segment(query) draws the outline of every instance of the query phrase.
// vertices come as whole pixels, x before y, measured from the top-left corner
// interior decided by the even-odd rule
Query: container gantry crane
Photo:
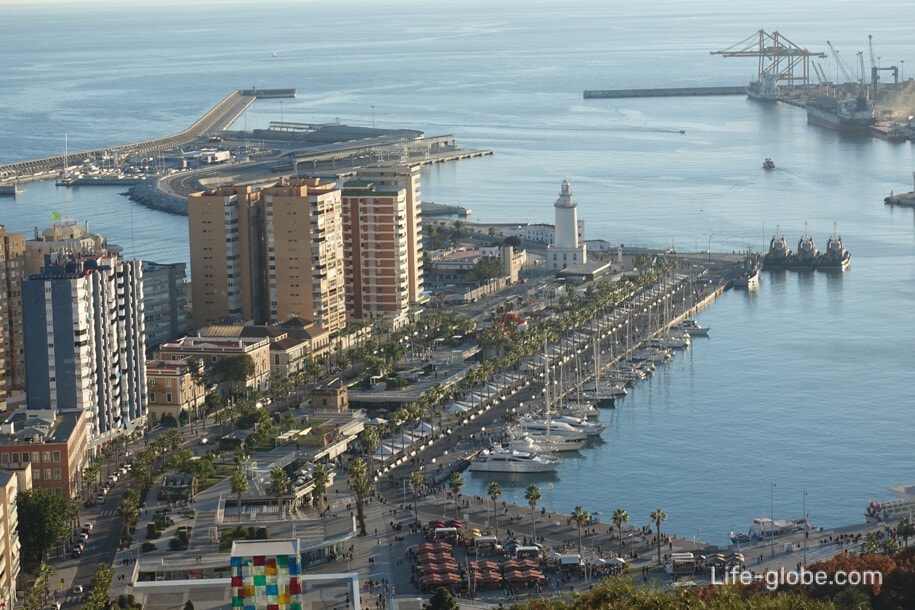
[[[809,84],[809,58],[826,58],[826,53],[809,51],[793,43],[778,32],[768,33],[761,29],[755,34],[724,50],[711,52],[711,54],[726,57],[758,57],[758,81],[772,79],[779,84],[783,84],[792,89],[799,88],[806,92]]]

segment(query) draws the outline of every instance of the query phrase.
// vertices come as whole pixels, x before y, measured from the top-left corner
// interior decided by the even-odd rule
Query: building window
[[[54,468],[53,470],[53,474],[54,480],[61,480],[62,478],[62,473],[60,468]]]
[[[48,480],[47,481],[51,480],[52,474],[51,475],[52,471],[50,468],[45,468],[44,471],[44,480]]]
[[[54,451],[53,454],[53,462],[60,462],[61,460],[61,452],[59,451]]]
[[[11,455],[12,463],[17,464],[19,463],[19,459],[20,455],[19,453],[12,453]]]
[[[35,469],[33,472],[33,480],[37,481],[41,480],[41,469]]]
[[[7,465],[9,462],[9,454],[5,453],[3,453],[0,457],[0,464]]]
[[[42,454],[42,462],[45,463],[50,463],[51,461],[51,452],[49,451],[43,451]]]
[[[172,394],[170,393],[166,393],[166,402],[167,404],[171,404],[172,402]]]
[[[32,452],[31,453],[31,461],[34,462],[38,462],[40,461],[39,457],[39,453],[38,451],[34,451]]]
[[[22,459],[23,463],[28,463],[29,461],[29,453],[27,452],[23,452],[22,455]]]
[[[155,392],[150,392],[148,396],[149,396],[149,401],[152,403],[156,403]]]

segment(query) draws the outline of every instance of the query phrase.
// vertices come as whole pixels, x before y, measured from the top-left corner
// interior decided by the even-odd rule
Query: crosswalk
[[[117,511],[118,510],[115,508],[101,510],[99,510],[99,517],[106,517],[115,516]]]

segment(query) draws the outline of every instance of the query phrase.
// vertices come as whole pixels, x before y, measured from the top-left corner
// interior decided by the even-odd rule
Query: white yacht
[[[522,438],[527,438],[544,452],[553,452],[576,451],[584,447],[586,443],[586,439],[582,439],[569,437],[563,437],[551,435],[545,432],[525,431],[521,431]]]
[[[578,440],[585,440],[588,435],[583,431],[565,422],[557,421],[550,418],[539,419],[531,418],[524,418],[519,420],[519,424],[524,431],[528,433],[538,433],[560,438],[570,438]]]
[[[492,449],[485,450],[472,460],[468,468],[472,471],[518,473],[528,473],[549,472],[555,470],[559,463],[558,458],[515,450]]]
[[[580,418],[569,415],[561,415],[553,420],[553,423],[560,423],[567,424],[583,432],[588,436],[598,436],[607,426],[599,422],[590,422]]]

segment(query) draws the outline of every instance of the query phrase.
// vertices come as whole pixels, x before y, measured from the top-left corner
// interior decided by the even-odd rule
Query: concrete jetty
[[[668,97],[687,96],[710,96],[733,95],[746,95],[746,86],[719,86],[717,87],[693,87],[671,88],[625,89],[603,90],[584,90],[583,95],[584,99],[609,98],[613,99],[620,98]]]

